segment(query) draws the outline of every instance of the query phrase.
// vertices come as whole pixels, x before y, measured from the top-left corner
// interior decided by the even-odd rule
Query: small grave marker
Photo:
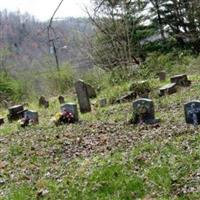
[[[200,101],[192,101],[190,102],[185,104],[184,107],[185,116],[185,120],[187,124],[199,125],[200,123]]]
[[[191,81],[189,80],[188,79],[187,75],[185,74],[179,74],[181,75],[176,75],[172,77],[171,78],[171,83],[176,83],[176,85],[184,87],[190,86],[191,85]]]
[[[105,99],[100,99],[99,102],[99,106],[101,107],[105,107],[107,104],[107,99],[103,98]]]
[[[164,71],[160,71],[158,74],[159,80],[161,81],[165,81],[166,79],[166,72]]]
[[[4,124],[4,118],[0,117],[0,126]]]
[[[58,99],[58,100],[60,104],[64,104],[65,102],[65,100],[63,96],[59,96]]]
[[[38,124],[39,122],[39,117],[38,112],[30,110],[28,110],[24,112],[24,118],[28,118],[31,124]]]
[[[43,96],[42,95],[39,99],[39,106],[41,107],[48,108],[49,106],[49,102],[50,101],[46,100],[47,99]]]
[[[135,124],[142,123],[151,124],[156,123],[160,120],[156,120],[155,118],[155,114],[153,101],[149,99],[142,98],[133,102],[133,115],[132,122]]]
[[[23,105],[14,105],[16,106],[9,107],[8,110],[9,114],[7,115],[9,123],[10,122],[12,122],[14,120],[20,120],[18,119],[23,118],[25,110],[24,109]]]
[[[82,80],[78,80],[75,84],[75,89],[77,94],[79,106],[80,108],[80,112],[82,113],[91,112],[91,108],[90,101],[87,88],[85,84]]]
[[[170,83],[172,84],[168,84],[164,86],[159,89],[160,91],[160,96],[169,95],[177,92],[176,83]]]

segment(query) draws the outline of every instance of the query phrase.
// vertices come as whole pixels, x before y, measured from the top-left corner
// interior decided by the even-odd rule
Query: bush
[[[16,101],[21,100],[24,94],[23,85],[21,81],[15,79],[9,75],[3,72],[1,72],[0,75],[0,91],[3,95],[7,96],[11,99]]]

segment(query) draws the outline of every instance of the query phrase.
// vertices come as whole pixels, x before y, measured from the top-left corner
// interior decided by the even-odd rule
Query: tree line
[[[200,1],[196,0],[118,0],[93,0],[94,7],[92,11],[87,11],[91,20],[96,27],[96,33],[92,53],[95,60],[100,66],[106,69],[113,69],[113,67],[126,66],[131,64],[139,64],[146,58],[149,52],[155,51],[168,52],[174,49],[188,50],[194,53],[200,53],[200,47]]]

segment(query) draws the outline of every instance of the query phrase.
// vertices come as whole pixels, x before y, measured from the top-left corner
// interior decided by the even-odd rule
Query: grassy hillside
[[[36,103],[30,103],[29,108],[38,110],[40,114],[40,124],[36,126],[23,129],[19,128],[17,123],[11,124],[6,123],[0,129],[0,199],[18,200],[35,199],[93,199],[143,199],[147,200],[154,199],[200,199],[200,173],[199,169],[200,163],[200,128],[186,125],[184,119],[183,104],[191,100],[199,99],[200,93],[200,75],[194,74],[189,77],[192,81],[192,87],[179,89],[177,93],[170,96],[162,97],[158,97],[157,89],[168,81],[162,83],[153,78],[149,80],[153,89],[150,95],[155,104],[156,118],[162,119],[159,125],[131,125],[127,123],[132,114],[132,103],[110,105],[104,108],[100,108],[96,105],[97,99],[92,101],[93,107],[92,112],[87,114],[81,114],[79,123],[56,127],[50,123],[50,119],[59,109],[59,105],[56,99],[51,99],[50,108],[46,110],[37,107]],[[132,79],[128,81],[116,84],[109,88],[104,86],[98,98],[105,97],[110,98],[117,97],[127,91]],[[70,101],[77,101],[73,95],[68,97]],[[6,110],[1,110],[2,115],[6,116]]]

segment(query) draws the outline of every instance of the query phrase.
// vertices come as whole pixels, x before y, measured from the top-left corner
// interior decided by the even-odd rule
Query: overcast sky
[[[36,17],[36,19],[43,20],[41,21],[47,20],[50,18],[56,7],[57,7],[61,0],[0,0],[0,10],[2,10],[6,9],[9,11],[18,11],[23,12],[21,13],[27,12]],[[83,11],[84,7],[85,6],[89,7],[90,3],[90,0],[64,0],[63,4],[62,5],[57,13],[56,17],[60,18],[71,16],[77,17],[86,16],[85,12]]]

